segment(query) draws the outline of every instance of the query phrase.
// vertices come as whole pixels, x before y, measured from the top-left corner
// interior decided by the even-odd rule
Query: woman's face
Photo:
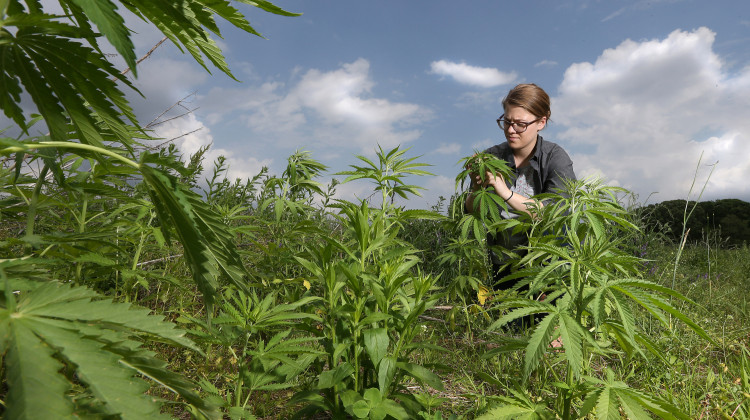
[[[506,109],[504,115],[505,125],[504,134],[509,145],[514,152],[531,152],[535,146],[538,132],[546,126],[546,117],[538,117],[523,108],[511,106]],[[516,124],[509,123],[529,123],[525,130]]]

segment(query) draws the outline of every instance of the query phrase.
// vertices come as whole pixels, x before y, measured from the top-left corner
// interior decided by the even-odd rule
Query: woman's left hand
[[[504,177],[500,174],[494,174],[488,171],[486,173],[486,184],[489,186],[495,187],[500,184],[505,185]]]
[[[488,186],[492,186],[495,190],[501,197],[505,197],[510,194],[510,190],[506,184],[504,177],[500,174],[494,174],[488,171],[486,173],[486,183]]]

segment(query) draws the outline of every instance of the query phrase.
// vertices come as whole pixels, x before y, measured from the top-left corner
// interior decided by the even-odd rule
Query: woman
[[[477,191],[482,188],[490,188],[507,203],[510,211],[500,209],[502,218],[516,218],[523,212],[529,213],[532,205],[543,205],[543,203],[535,204],[531,198],[537,194],[552,192],[563,188],[566,179],[575,180],[575,175],[571,159],[562,147],[543,139],[539,132],[545,128],[551,115],[549,95],[536,84],[520,84],[509,91],[503,102],[504,114],[497,119],[497,123],[504,133],[506,142],[491,147],[485,151],[507,162],[516,175],[513,180],[506,180],[499,174],[487,173],[484,183],[477,173],[472,175],[472,190]],[[488,235],[488,247],[499,245],[506,249],[513,250],[528,243],[527,234],[512,235],[509,231],[501,235]],[[495,288],[501,290],[511,288],[512,284],[497,284],[501,279],[511,272],[504,266],[504,257],[490,250],[490,258],[492,265]],[[466,210],[473,211],[474,194],[469,194],[466,203]]]

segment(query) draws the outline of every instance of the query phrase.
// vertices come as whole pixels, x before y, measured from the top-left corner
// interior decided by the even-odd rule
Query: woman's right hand
[[[470,173],[469,176],[471,183],[471,187],[473,191],[477,191],[482,188],[484,183],[478,173]]]

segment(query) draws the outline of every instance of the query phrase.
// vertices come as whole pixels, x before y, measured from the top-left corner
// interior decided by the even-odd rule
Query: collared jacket
[[[555,143],[549,141],[545,141],[541,135],[538,135],[534,153],[529,162],[533,170],[533,187],[535,194],[553,192],[564,187],[564,179],[575,180],[576,178],[573,168],[573,163],[566,151],[561,147]],[[512,150],[507,142],[505,142],[488,148],[485,152],[491,154],[508,162],[508,166],[516,172],[516,168],[515,161]],[[510,180],[505,180],[511,188]]]
[[[532,179],[526,178],[527,185],[516,185],[517,179],[512,180],[506,179],[506,183],[511,190],[522,192],[531,197],[538,194],[556,192],[565,188],[565,180],[576,180],[572,161],[564,149],[555,143],[543,140],[542,136],[538,135],[533,155],[529,160],[530,170],[523,171]],[[487,238],[488,246],[500,245],[507,249],[511,250],[528,243],[528,238],[525,233],[513,235],[510,231],[496,236],[489,234]],[[512,149],[506,142],[487,148],[486,152],[506,161],[517,176],[520,172],[516,167]],[[490,250],[490,260],[497,265],[501,264],[504,258]],[[501,207],[501,216],[507,218],[519,217],[517,213],[504,211]],[[533,190],[532,194],[528,191],[529,187]]]

